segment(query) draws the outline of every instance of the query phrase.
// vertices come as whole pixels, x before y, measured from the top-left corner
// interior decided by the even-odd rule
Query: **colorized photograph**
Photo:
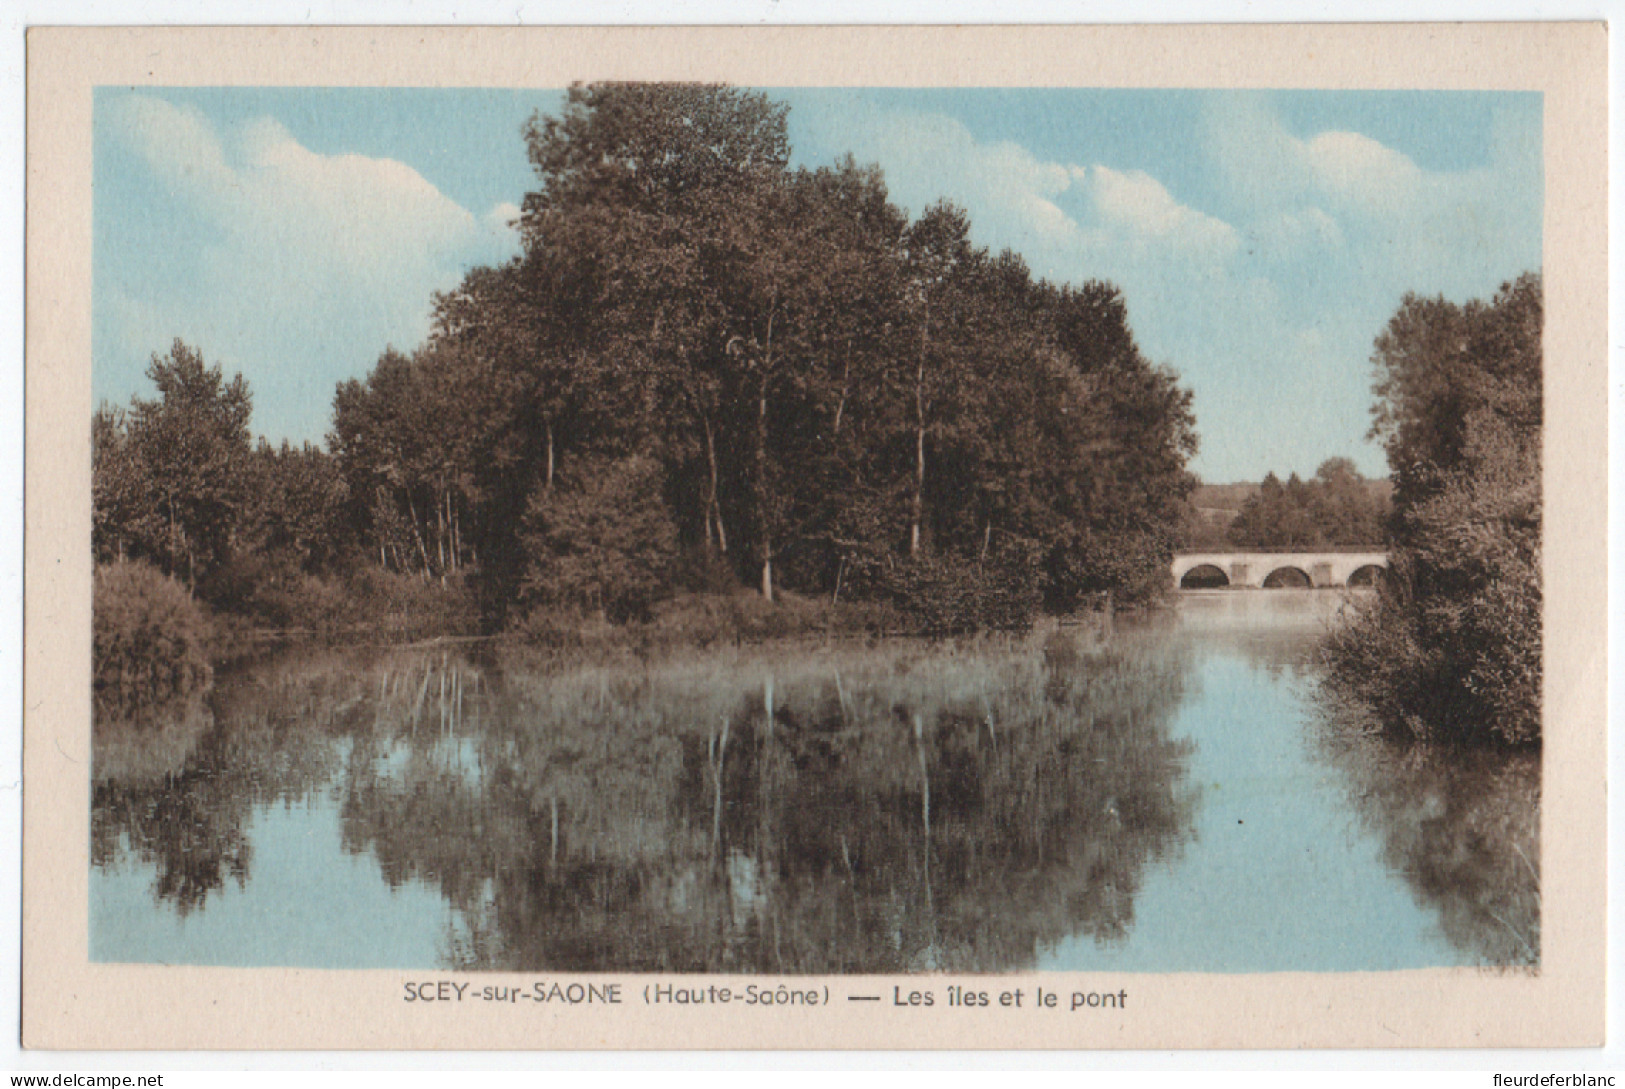
[[[1347,973],[1459,967],[1538,975],[1542,965],[1543,94],[1523,91],[798,87],[600,81],[553,89],[97,86],[92,103],[93,752],[90,768],[88,960],[100,964],[803,975],[950,973]]]

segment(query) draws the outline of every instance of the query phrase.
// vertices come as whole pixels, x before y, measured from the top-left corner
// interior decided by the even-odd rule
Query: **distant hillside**
[[[1260,486],[1258,482],[1242,482],[1226,484],[1200,484],[1194,491],[1191,498],[1192,504],[1200,510],[1204,510],[1238,512],[1246,499],[1258,493]]]

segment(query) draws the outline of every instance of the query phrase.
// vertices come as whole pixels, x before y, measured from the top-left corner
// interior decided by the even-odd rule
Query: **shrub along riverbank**
[[[218,644],[216,627],[207,609],[194,600],[185,587],[149,565],[138,562],[120,562],[98,566],[95,574],[93,616],[94,701],[98,719],[126,715],[206,688],[212,676],[211,653]]]
[[[190,595],[183,584],[145,562],[125,560],[97,566],[95,600],[95,685],[98,714],[120,717],[207,689],[213,667],[289,642],[402,644],[444,638],[490,637],[548,648],[635,650],[755,643],[806,637],[933,637],[988,630],[1024,633],[1032,627],[1036,614],[996,595],[995,589],[961,588],[959,595],[931,596],[915,609],[875,601],[835,601],[782,591],[771,603],[745,587],[679,592],[659,602],[645,616],[612,622],[600,614],[569,608],[535,608],[495,632],[481,627],[475,592],[465,580],[434,581],[365,569],[351,577],[308,578],[275,594],[276,607],[253,617],[217,611]]]

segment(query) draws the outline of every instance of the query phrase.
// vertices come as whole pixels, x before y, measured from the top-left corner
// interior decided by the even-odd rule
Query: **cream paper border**
[[[540,28],[34,28],[28,34],[25,516],[23,1042],[29,1048],[1130,1048],[1539,1047],[1602,1045],[1604,1030],[1606,552],[1606,28],[1601,24],[1499,24],[1114,27]],[[91,118],[94,85],[257,85],[562,87],[575,80],[630,79],[721,80],[744,85],[1083,86],[1531,90],[1544,93],[1546,361],[1543,964],[1537,973],[1452,969],[1346,974],[1178,975],[1038,973],[957,977],[786,977],[790,985],[829,987],[831,1007],[645,1007],[640,992],[651,981],[742,985],[765,978],[192,968],[94,964],[87,962],[90,720]],[[622,1006],[405,1004],[403,983],[431,978],[531,986],[536,980],[622,982]],[[992,991],[1023,988],[1024,1010],[944,1008],[940,993],[954,980]],[[937,989],[939,1003],[929,1011],[843,1001],[847,993],[891,993],[894,985]],[[1124,1011],[1065,1011],[1070,990],[1128,990]],[[1038,985],[1063,994],[1058,1011],[1033,1010],[1030,995]]]

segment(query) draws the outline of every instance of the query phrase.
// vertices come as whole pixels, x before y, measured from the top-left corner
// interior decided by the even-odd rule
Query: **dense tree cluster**
[[[128,412],[104,408],[93,417],[93,539],[98,558],[141,556],[191,585],[224,562],[232,552],[254,494],[250,474],[252,451],[248,427],[252,398],[240,375],[227,383],[218,367],[206,367],[200,354],[177,340],[168,356],[154,357],[146,373],[159,392],[158,400],[134,399]]]
[[[146,373],[161,395],[155,401],[136,397],[128,411],[104,407],[93,416],[93,547],[98,562],[139,560],[178,580],[209,604],[239,612],[262,606],[302,576],[334,569],[346,557],[348,495],[334,459],[318,447],[253,443],[250,438],[251,394],[241,375],[227,381],[218,365],[206,366],[200,352],[177,340],[165,356],[154,356]]]
[[[365,377],[339,385],[327,450],[250,445],[248,390],[179,342],[149,370],[162,398],[96,417],[96,545],[99,558],[143,557],[224,608],[284,614],[299,582],[368,570],[476,592],[488,623],[540,609],[626,619],[680,589],[756,586],[769,601],[781,590],[894,604],[936,629],[1023,622],[1037,606],[1066,610],[1105,590],[1136,598],[1160,588],[1191,480],[1184,467],[1195,446],[1189,394],[1137,350],[1119,291],[1103,282],[1063,287],[1033,278],[1019,257],[976,247],[964,212],[940,203],[913,220],[889,201],[880,171],[854,164],[790,169],[785,106],[724,85],[610,84],[573,88],[559,117],[533,117],[524,134],[539,185],[523,202],[518,258],[474,270],[437,301],[431,336],[411,353],[388,350]]]
[[[784,107],[760,95],[717,86],[612,84],[573,88],[561,117],[535,118],[524,134],[539,181],[518,222],[524,253],[503,267],[477,269],[439,301],[433,336],[409,357],[387,354],[369,376],[339,389],[331,442],[369,548],[390,568],[437,574],[476,563],[490,601],[559,604],[633,615],[666,587],[685,548],[771,596],[781,587],[831,596],[885,596],[921,582],[920,563],[963,590],[1015,569],[1056,609],[1106,589],[1142,594],[1157,583],[1173,538],[1194,440],[1188,394],[1137,351],[1119,292],[1101,283],[1066,288],[1035,280],[1018,257],[976,248],[963,212],[937,204],[913,222],[889,201],[880,172],[847,161],[819,169],[789,169]]]
[[[1376,344],[1377,396],[1373,434],[1385,443],[1395,485],[1392,530],[1392,576],[1374,608],[1330,643],[1335,681],[1370,705],[1386,721],[1420,735],[1526,743],[1540,738],[1541,652],[1541,578],[1542,287],[1539,275],[1528,274],[1503,287],[1492,301],[1458,305],[1436,298],[1408,297]]]
[[[1376,496],[1348,458],[1328,458],[1309,481],[1302,481],[1294,472],[1284,485],[1273,472],[1266,475],[1257,493],[1247,499],[1226,531],[1227,544],[1242,548],[1295,548],[1310,549],[1377,544],[1384,540],[1385,504]]]

